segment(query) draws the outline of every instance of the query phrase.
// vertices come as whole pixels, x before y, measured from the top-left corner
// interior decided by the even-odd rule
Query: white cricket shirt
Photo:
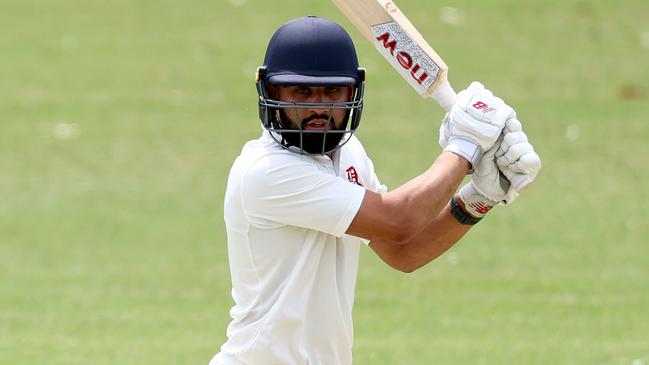
[[[358,139],[354,137],[334,155],[333,160],[326,156],[302,156],[283,149],[265,131],[261,138],[247,143],[231,169],[225,198],[224,211],[228,242],[228,251],[232,282],[232,294],[235,304],[230,311],[232,320],[227,329],[227,340],[210,364],[283,365],[338,365],[351,364],[353,335],[352,313],[360,247],[365,240],[344,234],[360,207],[366,189],[378,192],[387,191],[375,175],[372,163]]]

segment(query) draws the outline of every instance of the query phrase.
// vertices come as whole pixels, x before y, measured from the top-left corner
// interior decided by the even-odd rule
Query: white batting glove
[[[459,93],[451,109],[444,118],[440,127],[440,144],[444,150],[457,154],[471,162],[472,169],[475,169],[484,152],[492,147],[500,135],[508,119],[516,117],[513,109],[505,104],[503,100],[495,96],[479,82],[473,82],[469,87]]]
[[[541,167],[541,159],[535,152],[522,129],[521,123],[517,119],[513,118],[506,122],[506,127],[494,146],[484,154],[474,171],[471,181],[460,189],[459,194],[466,212],[475,218],[481,218],[494,206],[501,202],[507,205],[514,201],[520,194],[535,178]]]
[[[487,151],[477,165],[473,173],[471,181],[463,186],[458,193],[463,203],[464,211],[475,218],[482,218],[492,208],[500,202],[504,200],[510,188],[510,183],[499,171],[496,162],[495,155],[499,145],[496,145]],[[501,136],[497,141],[501,141],[503,137]]]
[[[503,138],[495,154],[497,166],[504,176],[511,182],[511,186],[504,200],[506,204],[510,203],[533,182],[541,167],[541,160],[531,144],[530,144],[526,135],[522,130],[522,125],[516,118],[507,121],[506,126],[503,131]]]

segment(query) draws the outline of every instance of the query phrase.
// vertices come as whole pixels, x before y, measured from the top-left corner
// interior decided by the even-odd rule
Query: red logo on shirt
[[[346,169],[348,181],[357,185],[362,186],[362,185],[359,181],[358,173],[357,172],[354,166],[350,166],[350,167]]]

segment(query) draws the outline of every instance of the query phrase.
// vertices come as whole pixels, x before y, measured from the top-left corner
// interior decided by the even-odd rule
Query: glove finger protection
[[[497,165],[495,161],[495,154],[497,147],[495,146],[486,152],[478,164],[475,170],[471,181],[477,193],[488,199],[490,204],[494,205],[503,200],[509,188],[509,182],[501,176]]]
[[[522,131],[522,125],[520,121],[519,120],[515,118],[510,118],[512,119],[507,120],[505,124],[505,126],[503,130],[503,134],[507,134],[508,133]]]
[[[511,132],[504,134],[502,141],[499,146],[495,155],[497,159],[505,155],[508,150],[514,145],[528,142],[528,139],[524,132],[520,131],[515,132]]]
[[[486,215],[487,212],[504,199],[509,188],[510,184],[500,173],[495,162],[496,145],[486,152],[476,167],[470,182],[466,184],[460,189],[458,193],[461,203],[459,205],[467,218],[458,219],[461,223],[468,224],[475,224]],[[454,202],[452,200],[452,208]]]
[[[496,154],[496,160],[501,171],[511,183],[510,190],[508,196],[505,200],[505,204],[509,204],[518,195],[513,192],[521,193],[533,181],[540,168],[540,159],[536,153],[532,154],[529,153],[531,145],[522,129],[522,124],[515,117],[506,122],[505,128],[503,130],[504,137]],[[516,147],[512,147],[519,144],[528,144],[530,147],[522,147],[523,145]]]
[[[532,150],[529,150],[511,162],[505,159],[497,159],[498,167],[507,178],[516,174],[528,174],[532,180],[537,174],[541,167],[541,160],[537,153]]]
[[[527,142],[514,145],[501,157],[496,159],[496,162],[503,175],[511,182],[511,186],[504,199],[505,205],[509,204],[522,192],[527,188],[537,175],[541,167],[541,162],[540,158],[533,149],[532,145]]]
[[[501,157],[497,157],[496,161],[499,167],[504,168],[517,163],[522,156],[526,154],[533,153],[534,150],[531,144],[527,142],[520,142],[509,147],[506,151]],[[516,171],[525,173],[527,171]]]

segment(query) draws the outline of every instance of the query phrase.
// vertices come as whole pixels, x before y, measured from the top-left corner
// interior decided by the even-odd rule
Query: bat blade
[[[375,47],[408,83],[423,97],[433,97],[446,111],[450,108],[456,95],[448,81],[448,66],[426,41],[423,37],[393,1],[379,0],[331,0],[350,21]]]

